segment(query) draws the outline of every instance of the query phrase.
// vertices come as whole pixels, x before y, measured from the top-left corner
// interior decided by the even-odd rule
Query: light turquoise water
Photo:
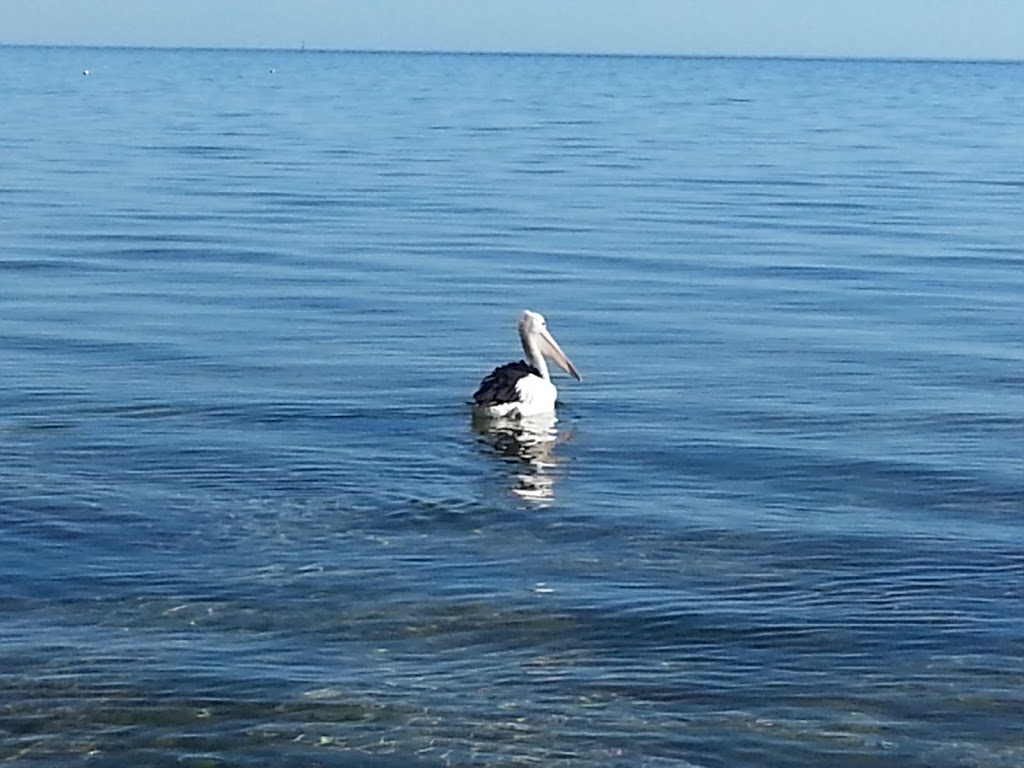
[[[224,765],[1019,766],[1024,758],[1019,726],[1024,708],[1024,431],[1024,221],[1020,214],[1024,66],[1020,65],[0,48],[0,573],[0,758],[15,765]],[[562,379],[557,441],[538,446],[515,434],[478,434],[465,404],[483,374],[520,354],[514,324],[524,306],[541,311],[585,381]]]

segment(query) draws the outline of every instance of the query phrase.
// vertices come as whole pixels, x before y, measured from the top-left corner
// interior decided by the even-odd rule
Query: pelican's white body
[[[524,418],[553,413],[557,399],[557,389],[550,381],[532,374],[521,377],[514,387],[517,397],[515,401],[476,408],[476,414],[494,418]]]

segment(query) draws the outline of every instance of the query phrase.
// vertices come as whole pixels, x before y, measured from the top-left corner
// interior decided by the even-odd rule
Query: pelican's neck
[[[550,377],[547,363],[543,355],[540,351],[534,337],[522,335],[522,344],[528,362],[539,371],[541,377],[546,381],[550,382]]]

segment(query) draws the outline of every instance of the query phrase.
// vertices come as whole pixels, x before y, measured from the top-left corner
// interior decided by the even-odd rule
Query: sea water
[[[16,765],[1020,766],[1024,757],[1024,65],[985,63],[1,48],[0,73],[0,760]],[[539,429],[474,424],[466,401],[493,366],[521,357],[515,322],[524,307],[539,311],[584,378],[558,377],[559,415]]]

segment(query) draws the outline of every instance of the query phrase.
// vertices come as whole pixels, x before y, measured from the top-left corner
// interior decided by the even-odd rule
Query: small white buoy
[[[85,76],[87,76],[91,74],[91,70],[87,68],[83,70],[82,74]]]

